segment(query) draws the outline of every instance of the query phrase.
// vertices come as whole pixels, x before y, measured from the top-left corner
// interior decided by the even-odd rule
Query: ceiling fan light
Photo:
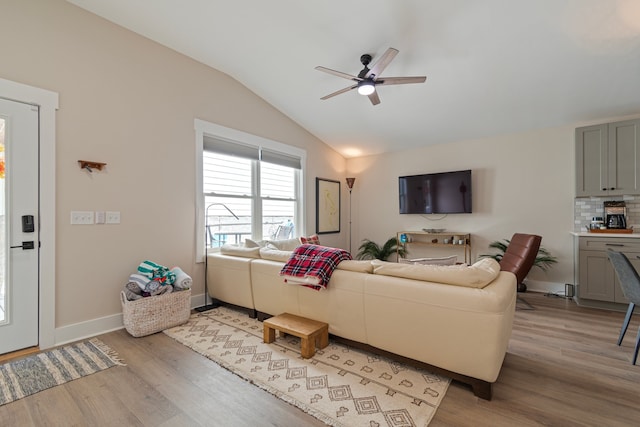
[[[368,80],[364,80],[360,82],[359,82],[357,90],[359,94],[367,96],[372,94],[375,90],[375,85],[372,81]]]

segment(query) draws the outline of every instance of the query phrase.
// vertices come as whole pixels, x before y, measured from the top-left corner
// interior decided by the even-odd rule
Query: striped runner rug
[[[0,365],[0,406],[55,386],[104,370],[117,365],[124,365],[115,352],[99,339],[95,338],[90,340],[81,342],[40,353]]]

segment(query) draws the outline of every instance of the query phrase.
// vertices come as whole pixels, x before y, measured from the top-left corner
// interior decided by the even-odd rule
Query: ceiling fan
[[[380,100],[375,87],[383,85],[394,85],[416,83],[422,83],[426,81],[426,76],[405,77],[381,77],[380,75],[399,52],[396,48],[388,48],[376,63],[370,69],[368,66],[372,60],[372,56],[368,54],[364,54],[359,58],[364,67],[357,76],[355,76],[320,66],[315,67],[315,69],[321,71],[340,77],[357,82],[353,85],[322,97],[321,101],[349,91],[356,88],[359,94],[368,96],[373,105],[379,104]]]

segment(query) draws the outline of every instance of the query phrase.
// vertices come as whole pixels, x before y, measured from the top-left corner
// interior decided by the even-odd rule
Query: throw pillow
[[[277,249],[287,251],[292,251],[300,245],[300,241],[299,238],[291,238],[293,239],[279,240],[269,240],[268,243],[269,243],[276,247]]]
[[[244,242],[245,243],[245,247],[250,248],[260,247],[260,245],[258,243],[251,239],[247,238]]]
[[[256,241],[248,238],[244,240],[245,246],[245,247],[250,248],[261,247],[265,247],[265,246],[267,243],[268,242],[264,240]]]
[[[300,238],[300,243],[303,244],[309,244],[320,245],[319,238],[319,237],[316,233],[308,237],[302,236]]]

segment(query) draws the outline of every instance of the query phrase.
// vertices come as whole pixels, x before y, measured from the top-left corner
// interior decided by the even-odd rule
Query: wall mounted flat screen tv
[[[399,177],[399,206],[400,214],[438,214],[461,213],[472,213],[472,187],[471,170],[415,175]]]

